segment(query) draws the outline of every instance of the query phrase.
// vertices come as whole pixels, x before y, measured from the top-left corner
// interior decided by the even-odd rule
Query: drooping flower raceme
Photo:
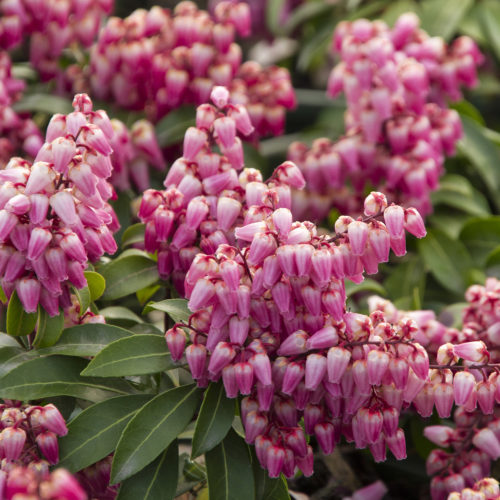
[[[75,111],[67,115],[55,115],[49,123],[46,140],[32,164],[20,158],[13,158],[0,173],[0,270],[2,288],[9,297],[15,289],[27,313],[35,312],[39,303],[52,316],[59,314],[59,308],[71,306],[70,287],[83,288],[86,284],[84,272],[89,260],[94,261],[106,253],[114,253],[117,247],[112,234],[118,227],[117,217],[108,202],[113,195],[113,189],[106,179],[112,173],[111,157],[112,149],[109,143],[113,130],[105,111],[92,111],[92,103],[86,94],[76,95],[73,103]]]
[[[456,100],[461,97],[460,86],[472,87],[477,82],[476,69],[483,58],[474,42],[469,37],[459,37],[448,47],[440,37],[431,37],[418,27],[419,19],[413,14],[403,14],[391,29],[381,21],[370,22],[363,19],[339,24],[334,34],[333,51],[340,54],[341,62],[332,70],[328,85],[328,94],[333,97],[344,91],[348,103],[345,118],[346,136],[335,142],[325,138],[316,140],[310,149],[305,144],[295,143],[290,146],[289,159],[297,163],[302,170],[314,196],[310,196],[307,191],[294,195],[294,211],[299,218],[312,209],[315,218],[322,219],[333,205],[342,210],[358,209],[367,186],[375,187],[387,194],[390,201],[415,206],[424,216],[432,211],[429,194],[437,188],[445,157],[454,154],[455,144],[462,134],[460,118],[456,112],[445,107],[448,99]]]
[[[228,398],[243,394],[241,413],[248,443],[254,443],[260,463],[274,478],[282,472],[290,478],[297,466],[307,475],[312,474],[312,451],[303,434],[315,435],[324,453],[330,453],[342,434],[362,448],[369,446],[377,460],[385,459],[386,444],[399,460],[405,456],[404,433],[398,426],[398,417],[404,401],[410,402],[428,377],[428,359],[425,350],[411,338],[416,326],[410,319],[391,325],[379,312],[371,317],[346,312],[344,278],[361,281],[363,272],[375,273],[379,262],[387,261],[391,246],[397,255],[405,254],[405,228],[421,238],[426,232],[416,210],[388,204],[381,193],[373,193],[365,200],[365,218],[339,217],[334,235],[320,234],[311,222],[293,222],[290,209],[279,206],[280,197],[258,195],[249,188],[246,194],[247,212],[242,225],[235,229],[235,245],[221,244],[213,255],[197,254],[186,276],[184,288],[192,314],[188,325],[177,324],[165,334],[173,360],[185,356],[193,377],[201,387],[222,378]],[[186,348],[186,330],[191,341]],[[305,430],[298,424],[303,416]]]
[[[64,48],[76,43],[88,48],[92,44],[99,30],[102,17],[112,11],[114,0],[92,0],[85,2],[78,0],[61,1],[57,0],[45,0],[41,2],[32,2],[28,0],[0,0],[0,47],[10,49],[19,45],[26,36],[30,36],[30,62],[40,73],[42,79],[47,80],[59,74],[58,59]]]
[[[8,161],[11,157],[20,154],[25,154],[32,158],[35,156],[43,143],[42,135],[38,128],[32,119],[15,111],[12,106],[19,98],[25,87],[25,82],[21,80],[14,78],[12,74],[12,63],[7,52],[0,50],[0,168],[4,168]]]
[[[295,106],[295,97],[288,71],[279,67],[263,68],[252,61],[242,64],[242,49],[235,41],[235,35],[246,36],[250,33],[250,18],[248,5],[241,2],[221,2],[214,11],[213,17],[207,12],[199,9],[193,2],[184,1],[179,3],[173,11],[156,6],[149,10],[138,9],[125,19],[111,17],[101,31],[97,42],[91,49],[89,66],[82,68],[77,65],[70,65],[66,71],[66,82],[61,80],[61,91],[73,91],[75,84],[87,86],[89,92],[101,99],[111,100],[123,108],[146,111],[148,118],[155,122],[184,103],[197,105],[208,102],[212,87],[219,85],[228,87],[231,92],[231,103],[247,105],[256,132],[259,136],[283,132],[285,110]]]
[[[215,87],[211,95],[214,105],[204,104],[197,108],[196,127],[190,127],[185,134],[182,157],[176,160],[170,169],[164,182],[165,191],[145,190],[138,216],[146,223],[145,236],[145,249],[150,252],[158,251],[158,266],[160,277],[165,279],[171,276],[179,293],[184,296],[184,278],[195,256],[200,251],[212,255],[220,244],[235,244],[234,229],[235,225],[261,217],[268,208],[259,208],[263,197],[276,198],[278,206],[290,208],[291,187],[302,188],[304,181],[297,167],[289,162],[284,163],[267,183],[263,182],[261,173],[254,169],[245,169],[238,175],[244,164],[242,144],[238,134],[249,136],[254,130],[245,106],[229,104],[229,92],[223,87]],[[254,210],[246,210],[252,205],[256,205]]]

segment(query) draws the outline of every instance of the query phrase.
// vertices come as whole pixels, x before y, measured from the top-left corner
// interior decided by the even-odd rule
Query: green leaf
[[[37,348],[49,347],[56,344],[62,333],[64,325],[64,315],[61,311],[58,316],[50,317],[46,311],[39,305],[38,316],[37,330],[33,345]]]
[[[88,286],[78,289],[76,287],[72,287],[72,290],[76,297],[79,303],[80,307],[80,311],[79,315],[81,316],[86,313],[91,303],[91,294]]]
[[[141,223],[137,223],[130,226],[123,232],[122,239],[122,246],[125,247],[133,244],[138,243],[144,242],[145,224]]]
[[[471,260],[466,248],[460,241],[454,241],[443,233],[437,230],[430,230],[425,238],[418,241],[418,249],[427,267],[439,283],[451,292],[460,293],[464,292],[466,285],[465,274],[467,269],[471,267]]]
[[[205,456],[206,460],[209,494],[209,500],[254,500],[255,496],[255,488],[253,475],[249,473],[252,467],[248,445],[231,429],[223,441],[213,449],[207,452]]]
[[[156,132],[158,143],[162,148],[181,143],[185,133],[188,128],[195,125],[195,108],[192,106],[186,105],[169,112],[156,126]]]
[[[195,458],[210,450],[222,441],[231,427],[234,416],[234,400],[227,398],[225,392],[223,384],[220,380],[218,383],[211,383],[205,393],[204,398],[196,423],[192,444],[192,458]]]
[[[190,421],[198,405],[199,399],[199,392],[195,385],[188,385],[169,390],[157,396],[143,407],[131,420],[121,435],[113,460],[111,475],[111,485],[120,482],[130,477],[150,463],[181,433]]]
[[[372,279],[365,279],[364,281],[358,284],[348,281],[345,282],[346,296],[349,297],[360,292],[372,292],[383,296],[387,295],[387,293],[383,286],[379,283]]]
[[[105,279],[99,273],[91,271],[85,271],[84,274],[87,281],[88,288],[90,292],[90,297],[92,302],[98,300],[102,295],[105,289],[106,285]]]
[[[414,0],[400,0],[391,2],[385,10],[382,16],[380,16],[388,25],[393,26],[397,19],[403,14],[407,12],[416,12],[418,15],[419,7]]]
[[[322,1],[317,1],[315,2],[306,2],[292,10],[282,30],[286,34],[291,34],[297,27],[313,18],[321,16],[325,16],[333,10],[334,6],[333,4],[326,3]]]
[[[73,110],[72,102],[67,99],[59,96],[48,94],[34,93],[36,94],[25,94],[21,99],[12,106],[16,112],[31,112],[29,113],[41,112],[52,116],[54,113],[66,114],[71,113]]]
[[[138,300],[141,305],[143,305],[162,287],[158,284],[157,284],[150,286],[137,291],[136,294]]]
[[[252,449],[251,453],[253,470],[255,485],[255,500],[290,500],[287,483],[282,474],[279,478],[269,478],[267,472],[260,465],[254,450]]]
[[[478,8],[480,24],[490,46],[498,59],[500,60],[500,6],[497,0],[492,1],[490,0],[481,3]]]
[[[6,374],[11,371],[18,366],[29,360],[33,359],[34,355],[34,351],[26,351],[18,346],[15,347],[11,346],[0,347],[0,378]]]
[[[143,335],[134,335],[120,339],[106,346],[89,364],[81,374],[85,376],[110,377],[128,376],[155,373],[170,369],[176,366],[172,361],[168,352],[165,340],[162,336],[145,334]]]
[[[82,469],[102,459],[114,451],[120,436],[127,423],[138,410],[152,398],[148,395],[139,394],[135,395],[119,396],[95,404],[85,409],[69,422],[67,435],[59,439],[60,460],[59,466],[66,468],[73,473]]]
[[[8,299],[2,287],[0,285],[0,301],[2,304],[6,304],[8,301]]]
[[[500,245],[488,254],[485,265],[486,268],[489,268],[500,265]]]
[[[161,311],[168,314],[172,319],[175,323],[182,322],[187,322],[191,314],[187,306],[188,301],[185,299],[169,299],[158,302],[151,302],[146,305],[143,311],[143,315],[154,310]]]
[[[458,144],[458,149],[471,163],[475,168],[489,190],[496,195],[500,185],[499,178],[498,166],[500,162],[500,156],[498,150],[495,146],[485,135],[483,128],[470,118],[462,115],[461,115],[464,131],[464,136]]]
[[[384,282],[384,286],[388,293],[389,297],[392,301],[403,298],[408,298],[408,308],[416,288],[420,293],[420,300],[422,300],[426,280],[425,275],[422,271],[423,262],[418,256],[413,256],[406,258],[398,264],[394,269],[393,267],[389,276]]]
[[[485,121],[480,112],[473,104],[465,100],[461,100],[461,101],[450,103],[450,108],[454,109],[458,112],[463,116],[467,116],[482,126],[486,125]]]
[[[471,219],[464,225],[460,234],[460,239],[465,245],[469,251],[476,265],[481,266],[485,264],[489,254],[500,244],[500,216],[492,216],[488,217],[478,218]]]
[[[424,0],[420,2],[421,22],[422,28],[428,32],[432,36],[440,36],[448,41],[455,33],[459,24],[473,5],[474,0]]]
[[[106,289],[103,294],[102,298],[108,300],[114,300],[136,292],[141,289],[154,284],[158,279],[157,265],[153,260],[137,255],[128,255],[128,256],[117,259],[102,267],[100,271],[106,282]]]
[[[449,174],[440,179],[440,186],[439,190],[432,193],[431,198],[433,206],[443,204],[453,208],[475,216],[489,215],[490,212],[487,200],[479,191],[475,190],[467,179],[461,175]]]
[[[96,356],[102,349],[112,342],[125,337],[132,335],[132,332],[112,325],[97,323],[89,323],[72,327],[65,329],[56,345],[38,350],[38,354],[55,354],[71,356],[88,357]]]
[[[135,500],[139,499],[148,500],[171,500],[176,496],[176,492],[178,479],[178,443],[175,439],[167,449],[150,464],[139,472],[122,483],[118,495],[117,500]]]
[[[46,356],[29,360],[19,365],[5,375],[0,380],[0,398],[23,400],[41,399],[46,397],[63,395],[76,397],[92,401],[98,401],[114,395],[126,395],[129,390],[129,385],[125,381],[109,379],[105,381],[88,377],[81,377],[80,373],[85,367],[88,362],[79,358],[59,356]]]
[[[123,323],[134,324],[143,323],[143,319],[129,309],[125,307],[121,306],[111,306],[99,310],[99,313],[109,322],[119,322]]]
[[[28,335],[34,330],[37,320],[37,313],[29,313],[25,312],[24,308],[15,290],[11,295],[7,309],[6,322],[6,333],[14,337]]]

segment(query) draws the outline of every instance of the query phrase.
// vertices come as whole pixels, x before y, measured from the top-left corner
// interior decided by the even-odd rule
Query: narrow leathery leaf
[[[119,379],[111,379],[103,380],[87,377],[81,377],[80,373],[85,367],[87,363],[84,359],[64,356],[45,356],[28,360],[20,364],[10,371],[0,379],[0,398],[22,400],[28,400],[39,399],[52,396],[72,396],[91,401],[98,401],[116,395],[126,395],[131,391],[128,383]]]
[[[16,337],[30,334],[34,330],[37,320],[37,313],[26,313],[23,306],[19,299],[16,291],[14,291],[11,296],[7,307],[6,326],[7,334]]]
[[[137,243],[143,242],[144,240],[145,228],[145,224],[141,223],[137,223],[130,226],[123,232],[122,239],[122,246],[125,247]]]
[[[249,447],[241,437],[240,437],[231,429],[226,436],[225,439],[214,448],[206,453],[206,460],[209,494],[209,500],[254,500],[255,496],[255,488],[253,475],[248,472],[252,470]]]
[[[159,372],[173,368],[176,366],[171,359],[163,336],[143,334],[129,336],[111,343],[107,346],[93,359],[81,374],[87,376],[109,377],[139,375]]]
[[[279,478],[269,478],[267,471],[261,467],[258,460],[254,449],[251,450],[252,463],[255,485],[255,499],[264,500],[290,500],[287,483],[282,474]]]
[[[143,311],[143,314],[147,314],[149,312],[153,310],[161,311],[167,313],[171,317],[174,322],[187,322],[191,313],[187,306],[188,301],[185,299],[169,299],[158,302],[151,302],[146,305]]]
[[[59,440],[60,458],[59,465],[73,472],[80,470],[98,461],[113,452],[121,434],[127,423],[138,410],[152,398],[148,395],[139,394],[137,395],[118,396],[95,404],[87,408],[77,415],[68,425],[68,434]]]
[[[121,306],[110,306],[99,310],[99,312],[107,321],[112,323],[135,324],[144,323],[143,319],[141,318],[128,308]]]
[[[91,294],[90,290],[88,286],[78,289],[76,287],[72,287],[72,290],[78,301],[80,306],[80,310],[79,313],[80,317],[87,312],[91,304]]]
[[[175,439],[164,452],[160,455],[150,464],[133,476],[125,480],[121,485],[118,495],[117,500],[136,500],[140,498],[144,500],[171,500],[176,496],[176,492],[178,479],[178,464],[179,460],[178,451],[178,443]]]
[[[123,432],[117,446],[112,465],[111,480],[112,485],[130,477],[152,462],[184,429],[191,420],[194,413],[198,406],[200,392],[194,384],[171,389],[157,396],[143,407],[130,421]]]
[[[38,316],[37,330],[33,345],[36,347],[49,347],[57,343],[62,333],[64,325],[64,315],[61,310],[59,315],[51,318],[46,311],[39,305]]]
[[[224,438],[231,427],[234,416],[234,400],[227,398],[222,381],[215,383],[211,383],[205,393],[204,397],[196,423],[192,445],[192,457],[195,458],[215,447]]]
[[[70,356],[89,357],[95,356],[110,343],[134,334],[130,331],[116,326],[98,323],[88,323],[64,329],[61,336],[56,344],[48,348],[38,349],[38,354],[57,354]]]
[[[152,260],[140,255],[127,255],[127,256],[119,258],[100,268],[100,272],[104,278],[106,283],[106,288],[102,296],[103,299],[110,300],[117,299],[136,292],[146,287],[154,284],[158,279],[157,264]]]

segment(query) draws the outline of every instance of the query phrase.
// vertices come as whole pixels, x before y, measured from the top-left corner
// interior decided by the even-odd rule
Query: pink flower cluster
[[[425,382],[429,368],[427,352],[411,338],[417,328],[412,321],[404,320],[394,325],[387,323],[381,313],[368,316],[346,312],[344,278],[360,282],[363,272],[375,273],[379,262],[387,261],[391,246],[399,256],[405,253],[405,229],[422,238],[425,232],[422,220],[415,210],[388,204],[381,193],[373,193],[365,200],[365,217],[355,220],[346,216],[339,218],[334,235],[319,234],[315,225],[309,222],[293,222],[291,211],[261,183],[246,186],[247,211],[241,225],[234,230],[235,244],[221,243],[213,255],[197,254],[186,276],[185,290],[192,313],[188,325],[178,324],[166,332],[166,341],[174,360],[186,359],[193,377],[203,388],[210,381],[222,380],[228,397],[245,396],[240,406],[247,442],[255,444],[260,463],[273,478],[282,473],[291,478],[297,465],[306,475],[312,474],[312,448],[307,444],[305,434],[314,435],[324,453],[331,453],[342,434],[360,448],[369,447],[377,460],[384,460],[387,446],[399,460],[406,456],[404,433],[398,426],[399,412],[405,402],[410,402]],[[279,166],[276,173],[298,180],[301,172]],[[185,330],[189,331],[190,343],[187,347]],[[304,431],[298,424],[304,418]]]
[[[148,120],[140,120],[134,123],[129,131],[124,123],[117,119],[111,119],[114,134],[110,141],[113,151],[112,158],[113,170],[110,182],[116,189],[123,191],[131,188],[132,182],[140,192],[145,191],[150,185],[149,164],[159,170],[164,170],[165,162],[157,141],[153,125]]]
[[[291,144],[289,158],[300,166],[314,196],[307,192],[299,193],[294,197],[294,210],[299,217],[311,209],[318,220],[323,218],[333,205],[342,210],[351,208],[357,197],[359,202],[367,186],[374,186],[386,193],[391,201],[413,205],[424,215],[432,212],[429,193],[437,188],[445,157],[454,154],[455,144],[462,134],[461,124],[458,113],[446,108],[446,99],[460,99],[460,85],[473,86],[476,82],[476,67],[484,60],[474,42],[469,37],[459,37],[448,47],[441,38],[428,36],[419,26],[419,19],[413,14],[403,14],[391,29],[382,21],[371,22],[363,19],[339,24],[334,34],[333,49],[340,54],[342,60],[332,71],[328,84],[328,92],[333,98],[343,91],[346,97],[348,109],[345,116],[346,136],[335,142],[327,139],[317,139],[310,150],[302,143]],[[348,180],[350,188],[344,187]]]
[[[123,108],[146,111],[147,116],[155,122],[183,104],[200,104],[208,102],[212,88],[218,84],[231,88],[231,103],[248,105],[256,131],[260,135],[281,133],[283,129],[285,109],[295,106],[295,96],[287,70],[274,67],[265,69],[253,62],[242,64],[242,49],[234,40],[236,33],[246,37],[250,32],[250,17],[248,4],[240,2],[222,1],[215,9],[213,19],[207,11],[200,10],[193,2],[185,1],[179,3],[172,12],[155,6],[149,11],[140,8],[124,19],[111,17],[101,31],[97,43],[91,48],[89,65],[86,69],[76,65],[68,67],[66,76],[69,81],[61,83],[63,90],[74,89],[74,82],[88,86],[96,97],[113,101]]]
[[[12,74],[12,63],[7,52],[0,50],[0,168],[3,168],[11,157],[17,154],[24,153],[33,158],[40,148],[43,142],[42,136],[37,126],[30,118],[16,112],[12,106],[18,99],[26,84],[21,80],[14,78]]]
[[[117,247],[112,234],[118,227],[117,217],[108,202],[113,195],[113,189],[106,179],[113,172],[110,157],[112,150],[109,141],[114,132],[105,111],[92,111],[92,102],[86,94],[76,95],[73,103],[75,111],[67,115],[54,115],[48,126],[46,140],[32,164],[20,158],[13,158],[0,173],[0,272],[2,288],[9,297],[15,289],[27,313],[36,311],[39,303],[52,316],[59,314],[59,307],[71,306],[70,285],[80,289],[86,285],[84,273],[88,260],[97,260],[104,252],[114,253]]]
[[[93,42],[99,30],[102,17],[110,13],[113,7],[113,0],[91,0],[83,2],[79,0],[45,0],[41,2],[35,2],[27,0],[0,0],[0,47],[10,49],[20,44],[26,36],[30,36],[30,62],[40,73],[42,79],[47,80],[52,78],[59,73],[58,59],[64,49],[72,44],[78,43],[85,47],[89,47]]]
[[[429,426],[425,428],[424,433],[425,437],[442,448],[451,448],[451,452],[436,448],[429,454],[426,464],[427,472],[430,476],[434,476],[431,482],[431,495],[433,500],[445,500],[451,492],[459,492],[467,488],[473,488],[478,481],[485,481],[480,484],[487,485],[494,489],[485,489],[484,494],[493,495],[484,497],[479,496],[471,498],[500,498],[497,482],[492,483],[487,479],[491,472],[491,461],[500,458],[500,417],[483,415],[481,411],[476,410],[469,413],[465,408],[461,407],[455,410],[454,417],[455,427],[440,425]]]
[[[465,488],[460,491],[456,491],[447,496],[447,500],[498,500],[500,497],[500,490],[498,481],[491,477],[484,478],[475,483],[472,488]]]
[[[165,280],[171,276],[179,294],[184,295],[184,278],[194,257],[200,250],[207,254],[212,254],[220,244],[234,244],[234,225],[243,222],[244,215],[249,220],[260,216],[251,212],[244,214],[244,202],[250,200],[248,206],[260,203],[260,199],[264,196],[280,198],[281,206],[290,207],[290,186],[303,187],[303,179],[297,167],[288,162],[278,169],[275,176],[266,183],[262,182],[262,173],[253,169],[244,169],[238,177],[238,172],[244,165],[242,143],[237,133],[248,136],[254,130],[245,106],[229,103],[229,93],[225,87],[215,87],[210,96],[215,105],[203,104],[197,108],[196,127],[191,127],[186,131],[183,147],[183,156],[172,164],[164,182],[165,191],[145,190],[138,216],[146,223],[145,238],[145,249],[150,252],[158,251],[158,266],[160,277]]]

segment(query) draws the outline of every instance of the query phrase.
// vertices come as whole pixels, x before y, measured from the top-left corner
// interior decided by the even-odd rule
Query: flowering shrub
[[[469,20],[447,0],[439,2],[452,27],[439,33],[427,0],[413,13],[401,14],[400,4],[369,7],[387,21],[361,18],[348,2],[210,2],[206,12],[193,2],[178,2],[171,10],[156,6],[109,17],[113,2],[0,0],[0,276],[0,499],[103,500],[198,498],[213,500],[286,500],[291,489],[322,497],[379,500],[383,498],[500,499],[497,468],[500,455],[500,249],[498,136],[485,103],[493,85],[478,67],[491,71],[495,64],[497,7],[483,1]],[[283,65],[266,67],[251,58],[256,33],[266,36],[271,60],[280,45],[286,48]],[[292,88],[292,81],[326,87],[329,97],[345,96],[346,109],[326,99],[323,90]],[[341,137],[324,138],[324,123],[343,114]],[[331,45],[337,61],[331,73],[317,47]],[[254,14],[265,8],[265,26]]]

